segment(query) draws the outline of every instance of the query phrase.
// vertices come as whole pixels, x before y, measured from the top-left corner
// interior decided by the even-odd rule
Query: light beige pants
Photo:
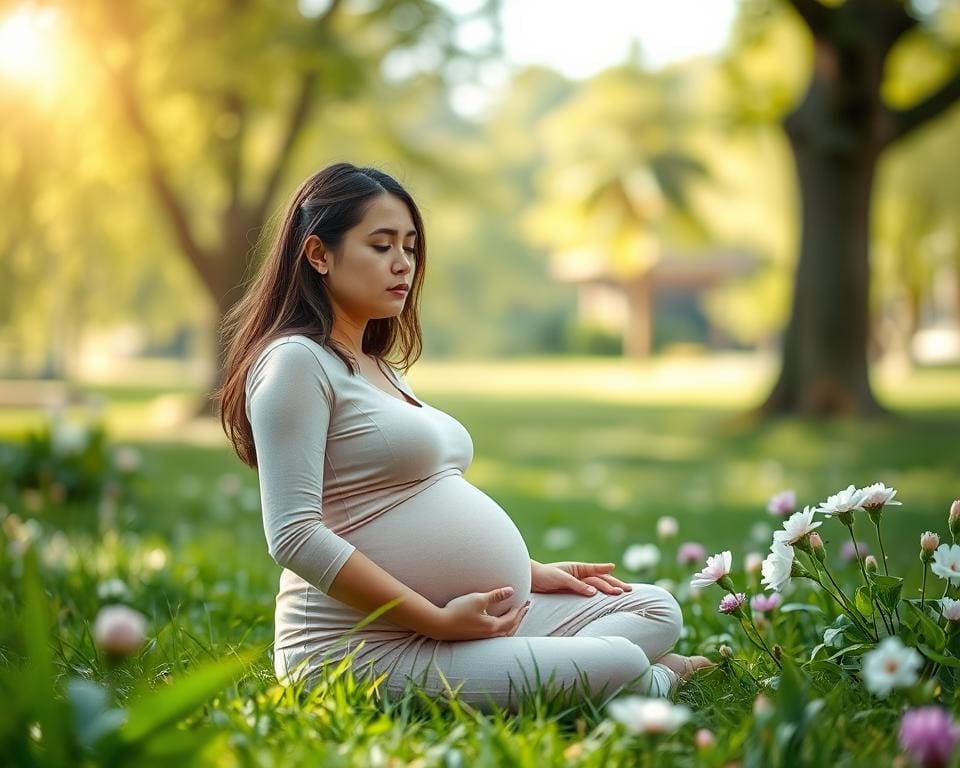
[[[520,697],[547,684],[553,692],[575,690],[596,700],[624,693],[661,697],[671,694],[679,680],[675,673],[656,660],[672,649],[682,630],[682,615],[678,603],[668,591],[652,584],[632,583],[633,590],[617,595],[598,594],[588,597],[567,593],[533,593],[528,613],[514,636],[451,642],[439,641],[414,633],[364,661],[358,672],[378,675],[390,671],[380,688],[390,700],[399,696],[411,681],[432,697],[448,698],[456,688],[458,698],[488,713],[495,705],[516,713]]]

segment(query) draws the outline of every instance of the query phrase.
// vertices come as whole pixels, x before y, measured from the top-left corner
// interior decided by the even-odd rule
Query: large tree
[[[780,376],[759,412],[821,415],[844,414],[872,415],[883,411],[870,388],[868,365],[870,263],[869,256],[871,198],[878,159],[891,146],[944,112],[960,98],[960,73],[954,72],[938,88],[910,108],[896,109],[883,99],[882,88],[892,49],[907,34],[930,34],[901,0],[852,0],[826,5],[814,0],[789,0],[813,36],[813,71],[809,86],[798,106],[783,118],[783,126],[792,149],[799,188],[802,221],[793,304],[784,338]],[[943,41],[932,38],[931,46],[943,46]]]
[[[424,148],[400,134],[390,114],[400,108],[397,83],[384,84],[383,71],[389,55],[403,49],[411,56],[433,56],[436,62],[476,63],[492,51],[463,51],[454,44],[455,24],[447,11],[431,0],[392,0],[361,8],[337,0],[321,3],[267,3],[254,0],[223,0],[201,6],[185,1],[158,5],[147,0],[120,3],[64,3],[100,63],[107,91],[118,108],[117,142],[136,150],[163,223],[211,298],[218,320],[239,300],[261,229],[294,175],[305,173],[301,146],[314,142],[312,166],[334,159],[323,145],[324,125],[350,118],[350,106],[361,103],[381,139],[381,153],[448,177],[456,175]],[[222,339],[215,338],[216,359],[214,387],[219,384],[224,354]],[[476,15],[495,14],[496,2],[486,2]]]

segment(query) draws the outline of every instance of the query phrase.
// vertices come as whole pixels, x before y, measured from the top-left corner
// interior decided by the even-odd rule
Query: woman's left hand
[[[612,563],[588,563],[568,561],[544,564],[531,560],[531,591],[540,593],[567,592],[589,596],[595,594],[598,589],[607,594],[621,594],[632,589],[631,585],[620,580],[609,574],[616,566]]]

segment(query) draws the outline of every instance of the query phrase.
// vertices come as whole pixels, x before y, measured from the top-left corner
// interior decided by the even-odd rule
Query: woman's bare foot
[[[684,656],[673,653],[668,653],[656,661],[661,664],[672,670],[682,679],[686,679],[700,669],[706,667],[714,666],[715,664],[706,657],[702,656]]]

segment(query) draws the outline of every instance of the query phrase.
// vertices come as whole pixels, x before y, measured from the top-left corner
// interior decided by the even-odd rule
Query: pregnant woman
[[[517,526],[495,501],[464,478],[474,454],[471,437],[460,421],[420,399],[385,355],[398,349],[407,367],[421,352],[417,301],[425,277],[426,247],[421,215],[409,192],[383,171],[337,162],[307,179],[293,197],[277,236],[254,283],[225,321],[228,349],[223,387],[218,392],[223,426],[242,461],[258,471],[268,553],[283,567],[276,604],[275,670],[282,683],[304,678],[309,686],[323,665],[353,652],[352,667],[384,675],[388,695],[401,693],[411,680],[436,697],[459,687],[459,697],[487,712],[493,705],[516,711],[520,692],[546,682],[567,689],[586,685],[585,695],[609,695],[618,689],[663,697],[708,660],[669,653],[679,636],[683,619],[676,600],[657,585],[624,583],[610,574],[614,564],[533,562]],[[358,628],[375,610],[393,602],[394,606]]]

